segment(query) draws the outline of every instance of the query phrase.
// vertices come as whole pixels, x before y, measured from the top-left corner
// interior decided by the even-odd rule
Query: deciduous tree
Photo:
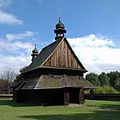
[[[99,86],[100,84],[100,82],[98,78],[98,75],[94,73],[90,73],[86,75],[86,79],[92,83],[94,84],[92,85]]]
[[[105,85],[109,86],[110,85],[109,80],[110,82],[110,79],[105,72],[103,72],[99,75],[98,79],[99,77],[100,85],[103,86]]]

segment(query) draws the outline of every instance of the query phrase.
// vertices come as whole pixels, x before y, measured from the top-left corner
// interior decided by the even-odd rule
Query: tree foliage
[[[100,82],[98,78],[98,75],[94,73],[89,73],[91,74],[86,75],[86,79],[90,81],[93,85],[98,86],[100,85]]]
[[[94,73],[90,73],[86,75],[86,79],[88,80],[96,86],[110,86],[112,89],[112,87],[120,91],[120,73],[117,71],[108,73],[103,72],[99,75]]]
[[[98,76],[100,77],[98,77],[100,82],[100,86],[103,86],[108,85],[109,87],[110,83],[110,81],[109,83],[110,79],[105,72],[103,72]]]
[[[94,91],[95,94],[110,94],[108,93],[115,94],[119,94],[120,92],[114,88],[109,86],[98,86]]]
[[[107,73],[107,75],[110,79],[110,85],[114,87],[116,87],[117,84],[118,86],[118,81],[120,78],[120,74],[117,70],[116,72],[113,72]],[[119,85],[120,85],[120,84],[119,83]]]

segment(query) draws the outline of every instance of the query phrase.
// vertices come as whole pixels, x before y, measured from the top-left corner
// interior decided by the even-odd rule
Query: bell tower
[[[55,40],[60,40],[64,37],[64,33],[66,33],[65,27],[63,23],[61,21],[59,16],[59,20],[57,24],[56,25],[56,30],[55,28],[54,32],[56,35]]]

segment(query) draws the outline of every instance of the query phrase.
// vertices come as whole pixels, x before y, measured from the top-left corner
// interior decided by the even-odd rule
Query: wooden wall
[[[64,68],[81,68],[80,64],[77,60],[75,56],[69,46],[65,40],[63,40],[56,50],[52,55],[44,64],[44,66],[46,66],[59,67]]]
[[[80,97],[80,96],[84,96],[83,92],[79,92],[83,90],[82,89],[76,88],[62,88],[60,89],[46,89],[42,90],[44,89],[38,90],[22,90],[14,91],[14,94],[13,99],[15,102],[22,103],[26,103],[40,105],[68,105],[70,103],[74,103],[79,104],[83,103],[84,99],[84,97]]]
[[[64,103],[64,93],[62,89],[46,89],[42,90],[22,90],[16,91],[15,90],[16,94],[14,94],[14,101],[20,103],[26,103],[40,105],[63,105]]]

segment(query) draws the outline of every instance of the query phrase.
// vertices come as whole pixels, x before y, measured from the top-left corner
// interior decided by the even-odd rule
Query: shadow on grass
[[[27,115],[21,116],[19,117],[25,119],[30,120],[28,119],[32,120],[30,119],[37,120],[120,120],[120,115],[119,117],[120,112],[110,111],[96,111],[92,113],[84,113],[74,114],[70,114],[64,115],[66,114],[52,115]]]
[[[112,101],[107,101],[109,102],[105,104],[101,104],[97,105],[97,103],[95,104],[94,102],[94,105],[87,104],[89,105],[86,106],[88,106],[92,108],[92,107],[96,107],[98,110],[102,110],[113,111],[120,111],[120,102],[116,101],[116,104],[115,102],[114,104],[115,101],[113,101],[112,105],[111,102]],[[104,103],[104,101],[100,101],[103,103]]]
[[[12,100],[0,100],[0,105],[6,105],[14,107],[26,107],[35,106],[39,106],[35,104],[23,103],[17,103]]]
[[[104,110],[115,111],[119,111],[120,113],[120,105],[103,105],[105,106],[100,106],[99,108]]]
[[[51,114],[47,111],[49,110],[53,110],[51,109],[44,109],[45,112],[43,114],[45,115],[36,115],[36,113],[32,112],[31,115],[27,115],[27,113],[21,114],[23,115],[18,115],[18,119],[19,118],[22,120],[22,119],[25,120],[23,119],[30,120],[28,119],[33,120],[120,120],[120,104],[116,105],[117,104],[104,104],[106,105],[101,105],[97,106],[97,107],[93,105],[94,106],[85,106],[88,107],[90,112],[81,112],[82,107],[81,109],[80,107],[80,112],[75,113],[74,109],[72,113],[70,110],[69,114],[67,113],[64,114],[64,112],[60,113],[60,110],[59,113],[58,113],[54,111],[56,113],[51,113]],[[2,105],[6,105],[14,107],[27,107],[32,106],[34,105],[26,104],[22,104],[16,103],[10,100],[0,100],[0,106]]]
[[[38,120],[86,120],[92,116],[88,114],[81,115],[79,114],[74,114],[72,115],[35,115],[23,116],[19,117],[22,118],[29,120],[29,119]]]

